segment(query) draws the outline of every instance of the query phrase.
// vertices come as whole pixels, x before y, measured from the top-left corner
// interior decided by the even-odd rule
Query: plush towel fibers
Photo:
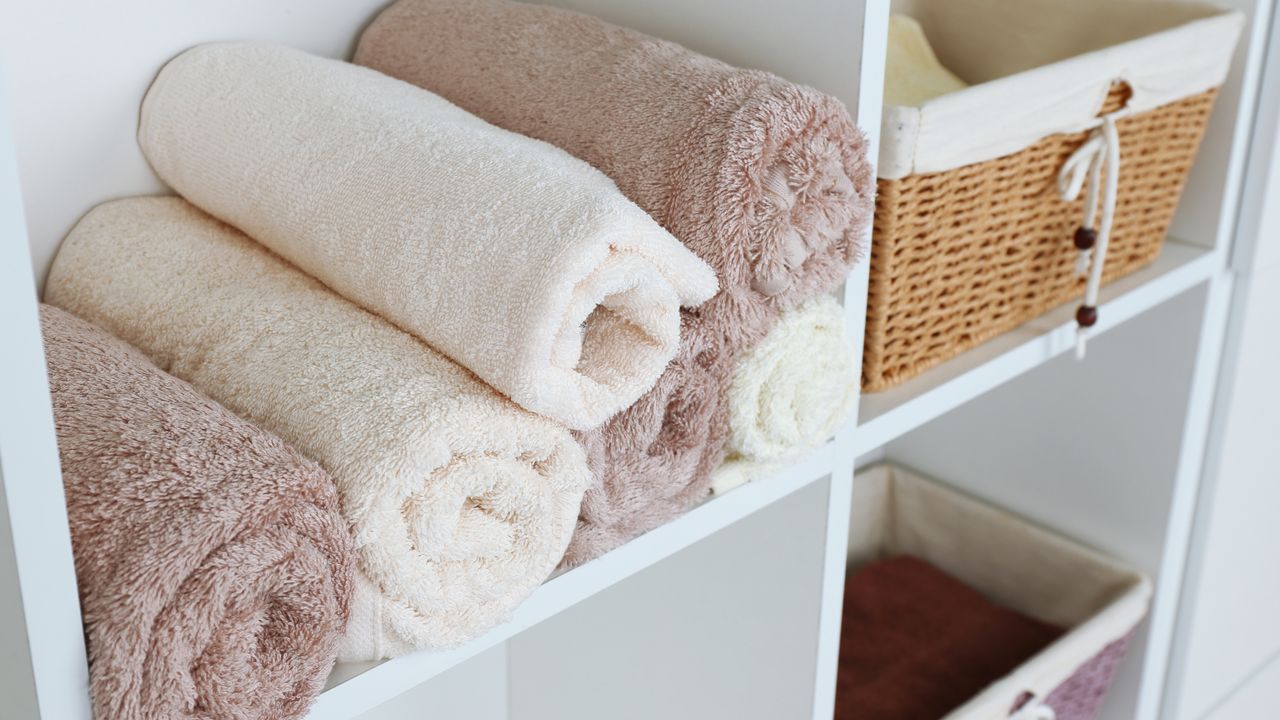
[[[724,458],[724,444],[728,431],[726,392],[728,384],[728,357],[716,343],[695,333],[685,335],[695,341],[686,345],[654,389],[633,406],[596,430],[578,434],[588,457],[594,480],[583,501],[579,523],[563,562],[572,567],[599,556],[636,536],[676,518],[708,495],[711,474]]]
[[[967,84],[942,65],[936,56],[919,22],[906,15],[892,14],[890,18],[887,51],[884,101],[886,105],[917,106],[928,100],[966,88]]]
[[[927,563],[907,555],[871,563],[850,576],[846,586],[835,717],[850,720],[937,720],[1037,653],[1063,633],[1058,628],[988,602],[974,590]]]
[[[864,139],[838,100],[763,72],[738,69],[675,45],[568,10],[504,0],[400,0],[382,13],[362,35],[354,61],[431,90],[496,125],[552,143],[602,169],[631,198],[709,264],[719,274],[721,293],[697,311],[713,318],[712,330],[732,329],[748,343],[765,333],[773,312],[828,291],[841,282],[855,258],[873,210],[874,181]]]
[[[776,460],[814,447],[831,437],[848,416],[858,392],[859,375],[854,356],[853,343],[845,329],[844,310],[833,297],[823,296],[782,314],[766,338],[736,359],[728,400],[730,423],[728,450],[731,455],[758,461]]]
[[[339,652],[342,660],[376,659],[422,647],[457,645],[499,622],[552,571],[569,541],[588,476],[582,451],[562,426],[523,410],[423,343],[341,298],[241,234],[177,198],[135,198],[103,204],[89,213],[67,237],[51,271],[46,292],[50,301],[93,319],[141,348],[162,366],[246,417],[286,439],[327,469],[338,486],[342,510],[353,531],[359,569],[349,631]]]
[[[190,385],[161,371],[137,351],[99,329],[56,308],[44,306],[40,313],[90,665],[91,690],[96,717],[123,720],[162,718],[299,718],[322,688],[347,620],[352,584],[352,548],[331,481],[320,468],[273,437],[196,392]]]
[[[717,291],[713,272],[620,193],[609,178],[559,149],[491,126],[435,95],[367,69],[282,47],[226,44],[201,46],[183,53],[165,66],[144,99],[138,140],[157,174],[191,202],[240,229],[347,298],[427,342],[524,407],[582,430],[596,426],[647,392],[677,351],[680,306],[699,304]]]

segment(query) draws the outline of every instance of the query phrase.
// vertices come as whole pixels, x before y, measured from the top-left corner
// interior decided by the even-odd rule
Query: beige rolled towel
[[[425,344],[343,299],[236,231],[177,198],[134,198],[103,204],[84,217],[65,241],[48,278],[46,300],[92,320],[139,347],[161,366],[235,411],[285,439],[327,469],[337,484],[344,516],[352,528],[359,571],[350,627],[339,654],[342,660],[372,660],[420,648],[457,645],[501,621],[552,571],[568,543],[589,476],[582,451],[563,427],[519,408]]]
[[[680,306],[696,306],[716,293],[715,273],[630,201],[601,172],[551,145],[496,128],[433,94],[368,69],[282,47],[248,44],[218,44],[193,48],[167,63],[148,92],[142,107],[139,143],[158,175],[192,203],[240,229],[347,298],[422,339],[524,407],[581,430],[595,427],[650,389],[678,347]]]
[[[967,84],[944,66],[936,56],[919,22],[906,15],[892,14],[890,18],[887,51],[884,101],[886,105],[917,106],[928,100],[966,88]]]

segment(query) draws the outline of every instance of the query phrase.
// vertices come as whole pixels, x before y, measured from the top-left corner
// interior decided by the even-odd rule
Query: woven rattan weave
[[[1085,281],[1072,272],[1077,254],[1071,238],[1081,219],[1084,201],[1066,202],[1059,198],[1055,179],[1064,161],[1088,137],[1088,132],[1052,135],[1015,154],[943,172],[879,181],[870,274],[863,370],[863,390],[871,392],[889,388],[1079,295]],[[1116,214],[1103,279],[1109,281],[1149,264],[1158,256],[1217,94],[1212,90],[1117,121],[1122,156]],[[1122,106],[1130,94],[1127,85],[1115,85],[1102,112],[1110,112]]]

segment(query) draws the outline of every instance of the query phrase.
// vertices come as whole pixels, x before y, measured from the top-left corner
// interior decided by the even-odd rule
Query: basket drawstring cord
[[[1075,269],[1078,276],[1087,274],[1084,301],[1077,311],[1076,358],[1084,358],[1087,330],[1097,322],[1097,304],[1103,269],[1117,201],[1120,161],[1119,137],[1114,116],[1109,114],[1103,117],[1101,126],[1094,130],[1084,144],[1069,157],[1059,172],[1058,187],[1063,200],[1070,202],[1077,198],[1088,179],[1082,224],[1075,234],[1074,241],[1078,252]],[[1094,227],[1101,192],[1101,218],[1096,231]]]

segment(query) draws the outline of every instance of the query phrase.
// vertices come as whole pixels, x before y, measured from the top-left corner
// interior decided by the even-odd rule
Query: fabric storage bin
[[[1095,551],[899,467],[884,465],[859,473],[854,480],[850,541],[850,571],[877,559],[912,554],[959,579],[992,601],[1030,617],[1068,629],[1061,637],[1019,667],[946,716],[945,720],[995,720],[1013,717],[1023,720],[1084,720],[1095,718],[1134,629],[1146,614],[1152,590],[1150,582],[1139,573]]]
[[[911,107],[887,105],[884,109],[863,368],[864,391],[889,388],[1091,289],[1096,304],[1096,285],[1132,272],[1154,260],[1159,253],[1243,24],[1242,14],[1196,4],[1094,0],[919,0],[895,3],[895,9],[918,19],[943,65],[972,85]],[[1085,279],[1087,266],[1074,241],[1078,227],[1093,225],[1099,214],[1095,254],[1106,258],[1096,278]],[[1108,141],[1119,151],[1118,186],[1112,194],[1114,224],[1098,206],[1107,206]],[[1096,320],[1096,308],[1091,318],[1080,312],[1082,330]],[[1096,200],[1086,218],[1084,195]]]

